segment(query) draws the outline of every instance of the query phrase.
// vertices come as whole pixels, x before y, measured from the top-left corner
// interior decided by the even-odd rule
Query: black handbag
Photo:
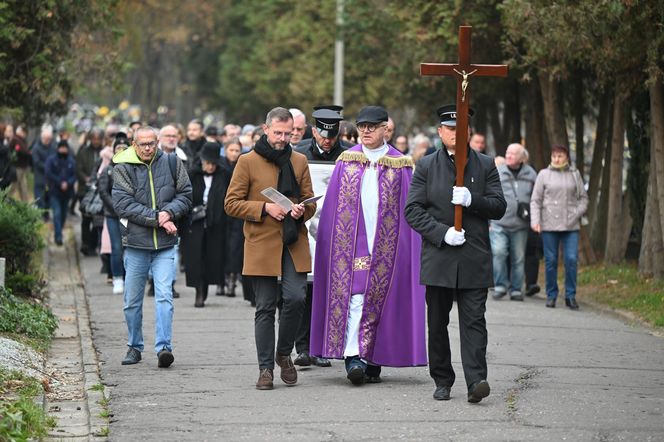
[[[530,207],[529,203],[519,202],[517,204],[517,216],[521,219],[525,221],[530,221]]]
[[[514,191],[515,196],[517,203],[517,211],[516,213],[519,218],[525,221],[530,222],[530,204],[525,202],[519,202],[517,195],[516,187],[514,184],[514,180],[510,179],[510,183]]]
[[[204,205],[198,205],[193,208],[191,214],[191,221],[193,222],[201,220],[206,218],[206,206]]]

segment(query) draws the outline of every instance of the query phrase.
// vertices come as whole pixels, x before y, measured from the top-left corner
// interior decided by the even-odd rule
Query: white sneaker
[[[124,281],[122,277],[114,277],[113,280],[113,289],[112,293],[115,294],[123,294],[124,292]]]

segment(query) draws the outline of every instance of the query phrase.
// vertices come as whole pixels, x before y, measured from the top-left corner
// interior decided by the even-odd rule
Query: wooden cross
[[[456,187],[464,186],[464,170],[467,159],[468,135],[468,118],[470,95],[470,84],[469,77],[474,76],[486,76],[507,77],[508,65],[478,65],[470,63],[471,53],[471,26],[459,26],[458,48],[459,58],[458,64],[421,63],[420,70],[422,76],[457,76],[456,123],[456,140],[455,151]],[[458,205],[455,208],[455,230],[462,231],[462,206]]]

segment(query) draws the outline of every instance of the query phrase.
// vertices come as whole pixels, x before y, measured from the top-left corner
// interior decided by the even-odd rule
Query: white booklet
[[[260,193],[282,208],[287,212],[291,210],[294,203],[284,195],[272,187],[268,187]],[[304,200],[299,203],[301,204],[305,204],[314,202],[321,198],[322,198],[323,194],[319,196],[315,196]]]

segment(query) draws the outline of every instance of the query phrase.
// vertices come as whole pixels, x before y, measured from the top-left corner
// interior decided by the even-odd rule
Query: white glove
[[[464,207],[470,207],[472,198],[470,191],[465,187],[460,187],[454,186],[453,189],[452,200],[452,204],[457,205],[461,205]]]
[[[459,246],[465,243],[465,231],[463,228],[461,232],[456,231],[452,225],[447,231],[444,238],[445,243],[451,246]]]

